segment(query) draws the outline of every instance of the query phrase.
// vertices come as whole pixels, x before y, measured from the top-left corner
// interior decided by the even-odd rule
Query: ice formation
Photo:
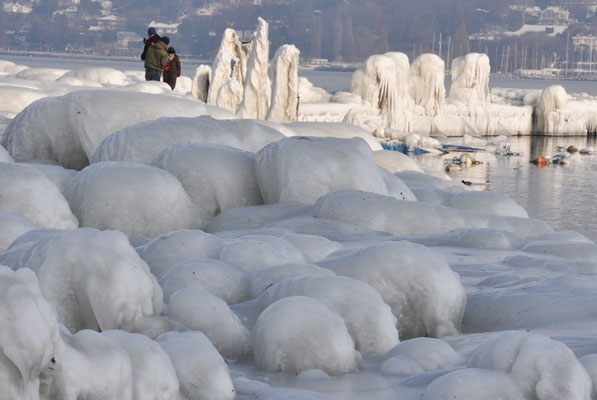
[[[26,232],[39,228],[26,219],[21,213],[0,212],[0,253],[5,252],[15,239]]]
[[[52,183],[44,174],[29,166],[16,163],[0,163],[0,211],[21,214],[30,222],[41,227],[61,229],[72,229],[78,227],[78,221],[71,211],[69,205],[57,186]]]
[[[300,250],[282,238],[265,235],[247,235],[227,242],[221,249],[220,260],[227,262],[240,268],[248,272],[253,272],[273,266],[291,263],[305,263],[306,261]]]
[[[385,360],[380,367],[380,372],[385,375],[396,376],[417,375],[429,371],[457,368],[465,364],[464,358],[457,353],[450,345],[442,340],[423,337],[403,341],[384,356]]]
[[[207,102],[207,95],[208,95],[211,71],[211,67],[206,65],[200,65],[196,70],[195,74],[192,81],[192,87],[191,91],[192,97],[197,99],[203,102]]]
[[[56,231],[43,231],[39,238],[32,235],[30,241],[16,241],[9,250],[0,257],[0,263],[10,266],[14,269],[29,268],[35,271],[38,277],[43,294],[57,311],[59,321],[75,332],[83,328],[104,330],[117,329],[132,331],[139,320],[160,313],[162,306],[162,292],[155,278],[150,274],[149,269],[130,245],[127,238],[120,231],[100,231],[84,228],[66,232]]]
[[[470,53],[465,56],[456,58],[452,61],[452,81],[449,96],[450,100],[460,102],[464,104],[477,105],[486,106],[490,101],[489,83],[490,65],[489,58],[486,54]]]
[[[410,71],[410,91],[416,105],[421,105],[424,109],[427,116],[434,117],[441,114],[442,107],[445,100],[444,74],[445,64],[443,60],[434,54],[422,54],[413,61]]]
[[[127,78],[123,72],[110,68],[95,67],[93,68],[86,68],[67,72],[67,73],[61,77],[73,77],[99,83],[103,85],[108,85],[121,86],[125,85]]]
[[[213,62],[211,73],[209,80],[209,88],[207,98],[207,103],[213,105],[217,104],[220,88],[225,85],[230,80],[238,80],[242,87],[246,73],[244,69],[246,55],[242,49],[242,45],[235,30],[227,28],[224,32],[218,52]]]
[[[312,264],[284,264],[267,268],[256,272],[252,274],[250,282],[250,292],[252,297],[257,297],[263,292],[277,283],[289,277],[302,276],[317,276],[321,275],[326,276],[333,276],[336,274],[332,271]]]
[[[361,356],[354,348],[354,344],[341,317],[337,313],[330,311],[324,303],[309,297],[295,296],[282,299],[269,306],[258,318],[253,333],[253,347],[255,363],[258,368],[273,372],[279,371],[298,374],[302,370],[317,368],[334,375],[347,373],[356,370]]]
[[[336,274],[346,276],[367,282],[377,290],[398,319],[398,328],[402,338],[410,338],[420,336],[431,336],[438,337],[455,334],[459,331],[466,301],[464,289],[457,274],[452,271],[444,259],[425,247],[408,242],[385,242],[345,254],[331,257],[319,262],[320,266],[333,270]]]
[[[198,214],[189,196],[177,178],[163,169],[133,163],[115,162],[102,162],[88,166],[74,177],[66,190],[65,195],[81,226],[102,229],[117,229],[130,236],[154,236],[174,230],[197,227],[199,223]]]
[[[238,114],[243,118],[265,119],[270,103],[270,98],[269,89],[271,85],[268,76],[269,54],[269,45],[268,34],[269,24],[263,19],[258,17],[258,25],[253,37],[253,46],[247,62],[247,76],[244,85],[244,95],[238,110]]]
[[[272,94],[270,107],[266,116],[267,120],[281,123],[297,121],[298,116],[299,98],[299,86],[298,75],[299,51],[294,45],[284,45],[277,50],[274,56],[272,67],[273,75]]]

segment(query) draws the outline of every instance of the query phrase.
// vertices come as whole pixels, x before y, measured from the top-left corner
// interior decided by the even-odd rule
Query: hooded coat
[[[145,62],[144,67],[160,71],[166,66],[169,62],[167,51],[167,46],[164,42],[160,40],[154,45],[149,47],[146,54]]]

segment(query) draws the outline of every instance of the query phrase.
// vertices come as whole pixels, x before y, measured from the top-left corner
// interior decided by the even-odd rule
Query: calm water
[[[532,136],[532,137],[511,137],[513,151],[522,153],[522,156],[501,156],[483,152],[471,154],[484,164],[464,167],[462,171],[449,173],[454,180],[466,180],[472,182],[472,189],[493,191],[508,195],[526,209],[530,217],[541,219],[557,230],[569,229],[582,233],[597,243],[597,214],[595,206],[595,199],[597,195],[597,155],[582,155],[578,153],[572,154],[570,166],[552,165],[540,168],[528,161],[540,155],[552,156],[557,153],[556,147],[574,145],[579,149],[591,147],[597,148],[597,137],[571,137],[573,138]],[[436,169],[443,168],[446,162],[459,153],[442,156],[423,155],[414,157],[421,163]]]
[[[485,163],[469,167],[460,172],[450,174],[454,179],[471,181],[475,190],[488,190],[503,193],[511,197],[526,209],[531,217],[542,219],[556,229],[570,229],[583,233],[597,243],[597,213],[593,205],[597,196],[597,155],[583,156],[577,153],[573,156],[570,166],[561,166],[557,165],[540,168],[528,162],[538,155],[552,155],[556,153],[556,146],[566,146],[573,144],[578,148],[597,147],[597,139],[583,137],[567,138],[522,137],[511,139],[513,151],[520,152],[522,156],[503,157],[487,153],[477,153],[473,156]],[[110,67],[121,70],[143,70],[142,62],[128,61],[63,59],[46,57],[1,56],[0,58],[33,67],[41,67],[75,69],[96,66]],[[492,87],[506,87],[524,89],[541,89],[554,84],[559,84],[565,87],[568,92],[584,92],[597,96],[597,82],[563,81],[551,81],[493,78],[489,81]],[[346,72],[300,70],[300,75],[306,77],[315,85],[332,92],[349,89],[352,73]],[[417,160],[424,164],[437,169],[444,169],[445,162],[454,155],[446,156],[417,156]],[[183,61],[183,74],[189,76],[194,74],[197,64],[187,63]]]

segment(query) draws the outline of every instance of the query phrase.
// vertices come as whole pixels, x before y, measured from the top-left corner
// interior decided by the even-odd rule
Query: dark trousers
[[[150,68],[145,68],[145,80],[148,81],[160,81],[161,75],[161,71]]]

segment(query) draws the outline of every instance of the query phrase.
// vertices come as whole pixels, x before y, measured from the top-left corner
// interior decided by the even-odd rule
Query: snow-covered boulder
[[[331,269],[337,274],[364,281],[376,288],[398,319],[398,328],[402,339],[428,335],[438,337],[459,333],[466,300],[464,289],[457,274],[451,270],[447,262],[439,255],[423,246],[404,241],[392,242],[380,243],[341,255],[329,258],[318,263],[322,267]]]
[[[453,348],[443,340],[430,338],[416,338],[402,342],[385,355],[385,359],[380,368],[380,372],[384,375],[395,376],[404,376],[421,374],[430,371],[457,368],[465,364],[465,359],[455,352]]]
[[[247,273],[238,268],[216,259],[196,259],[181,262],[170,266],[158,276],[158,281],[163,290],[164,295],[164,299],[167,303],[171,296],[178,290],[187,288],[192,289],[201,289],[206,291],[230,304],[241,302],[249,298],[249,278]]]
[[[32,224],[24,217],[20,214],[0,212],[0,253],[6,251],[16,238],[27,232],[39,228]]]
[[[101,143],[92,158],[92,162],[109,161],[126,161],[149,164],[158,156],[161,151],[175,144],[217,144],[247,151],[254,152],[258,151],[269,143],[282,139],[284,136],[276,130],[250,120],[217,120],[208,116],[202,116],[197,118],[162,118],[132,125],[120,130],[109,136]]]
[[[118,229],[131,237],[143,235],[153,237],[166,232],[194,227],[197,222],[191,200],[179,181],[171,174],[159,168],[137,164],[120,162],[104,162],[90,165],[76,175],[69,184],[65,193],[73,211],[79,219],[81,226],[103,229]]]
[[[242,359],[249,351],[250,341],[250,333],[240,320],[230,309],[225,301],[201,289],[180,289],[171,296],[168,303],[168,317],[182,324],[186,329],[201,331],[206,335],[224,358],[234,360]]]
[[[69,71],[63,76],[79,78],[99,83],[103,85],[124,86],[127,82],[127,76],[122,72],[113,68],[99,67],[92,67]]]
[[[40,99],[27,107],[8,124],[1,143],[17,161],[44,160],[56,162],[67,168],[82,169],[88,164],[95,150],[107,136],[129,125],[162,117],[192,117],[208,114],[225,118],[234,117],[224,111],[192,100],[170,96],[156,95],[123,90],[85,90],[69,93],[61,97]]]
[[[182,332],[171,332],[160,335],[156,340],[169,356],[176,371],[180,386],[180,396],[182,400],[231,400],[237,398],[227,364],[209,340],[203,333],[196,331]]]
[[[318,235],[298,234],[293,233],[282,236],[284,240],[296,247],[302,252],[308,262],[315,263],[318,261],[323,259],[332,253],[342,248],[341,244]]]
[[[394,174],[395,173],[403,171],[412,171],[423,172],[420,166],[410,157],[400,152],[388,150],[373,151],[374,159],[378,166],[382,167]]]
[[[0,146],[0,162],[3,163],[7,163],[14,162],[14,161],[6,149],[1,145]]]
[[[57,187],[42,173],[32,167],[15,163],[0,163],[0,212],[18,213],[24,216],[32,223],[41,227],[61,229],[72,229],[78,226],[77,218],[73,214],[67,202]]]
[[[141,257],[146,261],[154,275],[158,276],[170,266],[184,261],[207,258],[218,259],[225,241],[219,237],[199,230],[180,230],[166,233],[157,237],[139,250]]]
[[[254,154],[225,146],[201,144],[179,144],[171,147],[161,152],[152,165],[167,171],[176,177],[189,195],[193,204],[197,226],[204,229],[217,214],[228,209],[259,204],[263,203],[254,168]]]
[[[392,315],[392,311],[377,292],[369,285],[357,280],[336,276],[310,276],[295,276],[284,279],[263,291],[256,300],[261,310],[283,298],[294,296],[306,296],[316,299],[324,304],[331,310],[338,313],[343,319],[357,349],[364,355],[383,355],[399,342],[396,326],[396,318]]]
[[[53,358],[58,348],[60,339],[56,315],[51,306],[43,296],[37,279],[32,271],[28,269],[13,271],[6,267],[0,265],[0,317],[3,322],[0,337],[0,349],[2,353],[0,360],[0,386],[2,390],[2,398],[9,399],[38,400],[40,391],[40,373],[53,365]]]
[[[250,284],[250,291],[251,297],[255,298],[267,289],[286,278],[298,276],[317,276],[321,275],[326,276],[332,276],[336,275],[333,271],[310,264],[284,264],[275,266],[255,272],[251,275]]]
[[[46,93],[41,90],[23,87],[9,86],[0,86],[0,98],[3,100],[0,106],[0,110],[15,113],[19,113],[30,104],[42,98],[46,97]]]
[[[269,145],[260,151],[256,157],[256,169],[258,182],[266,203],[294,203],[313,204],[321,196],[334,191],[344,189],[354,189],[388,195],[390,191],[379,168],[374,162],[371,151],[364,141],[357,139],[346,140],[331,138],[298,137],[283,140]],[[404,184],[402,199],[415,200],[414,196]]]
[[[20,163],[29,166],[41,172],[51,181],[57,186],[61,193],[65,194],[64,193],[71,179],[76,175],[78,171],[70,169],[66,169],[58,165],[52,165],[36,163]]]
[[[102,336],[107,337],[112,342],[127,352],[132,366],[133,400],[178,400],[179,390],[179,385],[176,372],[168,355],[156,342],[143,335],[117,330],[111,330],[102,332]]]
[[[356,370],[361,357],[354,347],[354,343],[348,332],[343,320],[338,314],[329,310],[322,302],[308,297],[295,296],[282,299],[269,306],[259,317],[253,332],[253,347],[255,364],[258,368],[272,372],[280,372],[297,373],[304,370],[316,368],[335,375],[345,374]]]
[[[162,308],[162,291],[146,265],[130,245],[128,239],[120,232],[82,228],[76,230],[63,232],[53,231],[32,232],[17,240],[8,252],[2,255],[0,262],[8,265],[14,269],[29,268],[36,272],[44,295],[56,310],[60,320],[72,333],[85,328],[99,330],[120,329],[130,331],[134,329],[137,322],[160,313]],[[21,255],[11,260],[11,252]]]
[[[326,137],[343,139],[360,138],[364,140],[371,149],[373,151],[382,150],[382,146],[377,139],[366,131],[356,126],[344,123],[330,122],[294,122],[282,124],[285,127],[291,129],[293,135],[285,134],[288,136],[302,136],[326,138]]]

